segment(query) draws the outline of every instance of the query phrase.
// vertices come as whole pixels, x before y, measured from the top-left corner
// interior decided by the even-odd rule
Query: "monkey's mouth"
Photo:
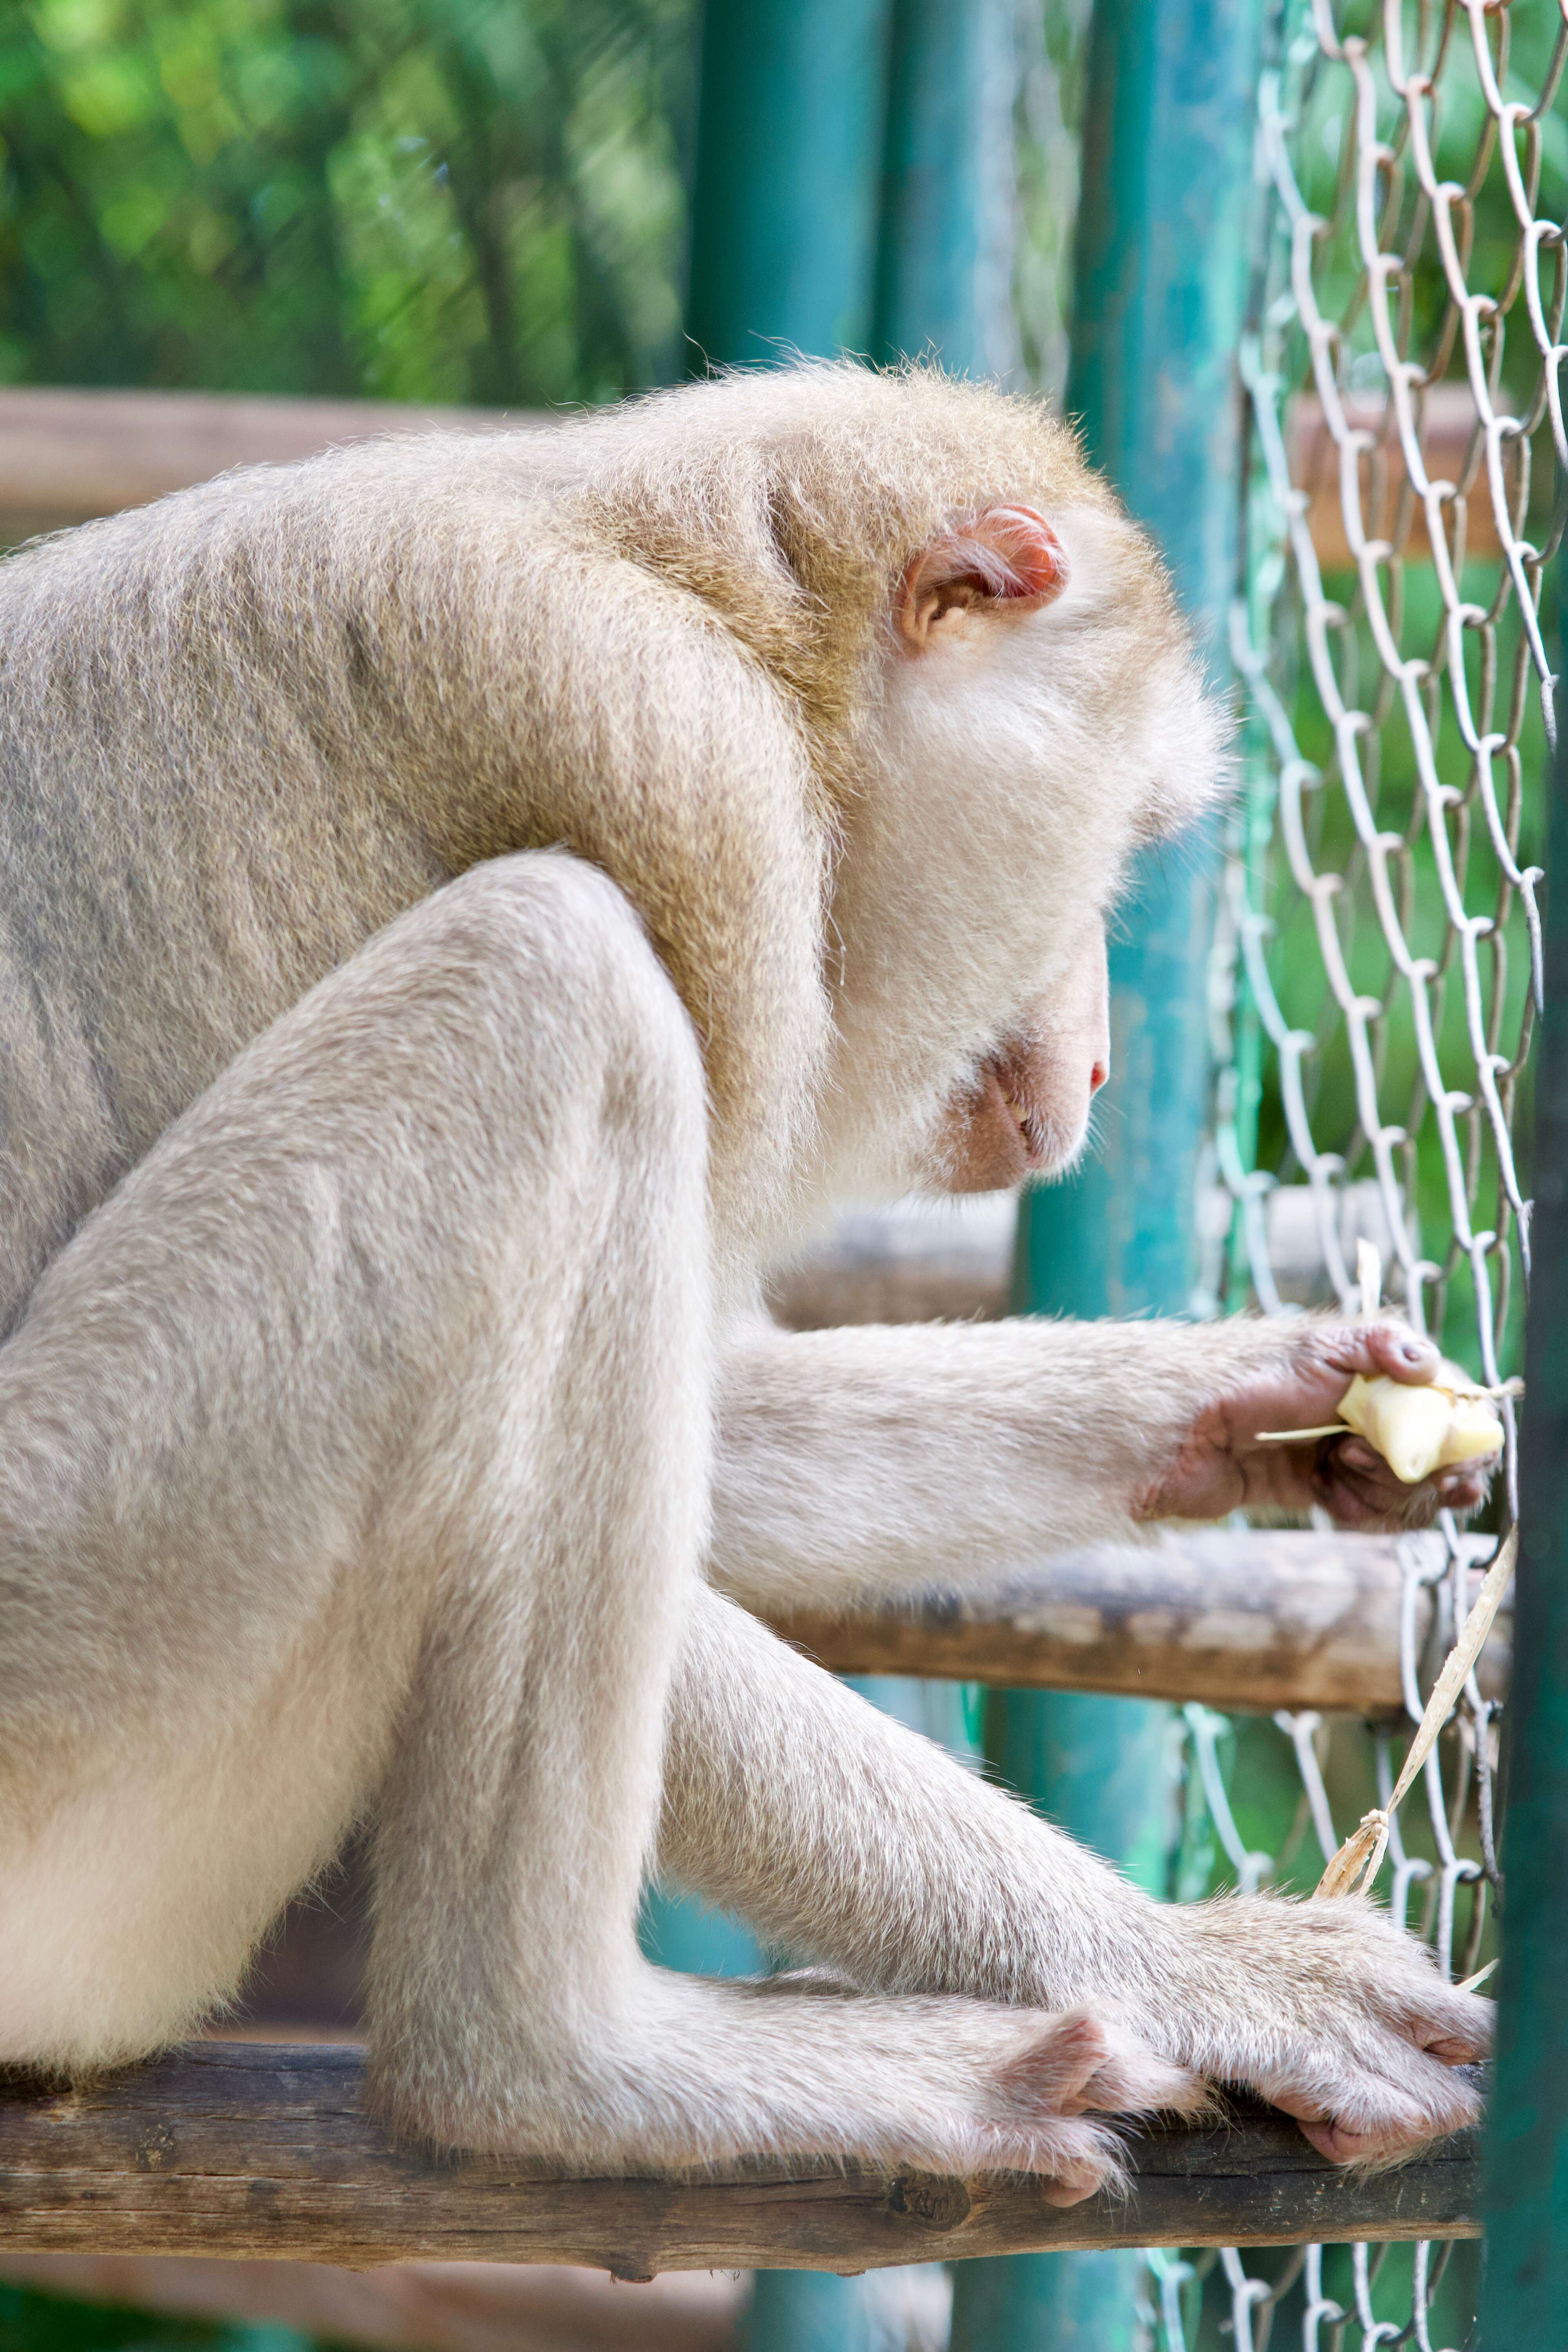
[[[1064,1174],[1076,1161],[1087,1135],[1087,1101],[1076,1123],[1046,1098],[1018,1056],[1004,1052],[982,1063],[973,1088],[957,1103],[930,1148],[924,1179],[941,1192],[960,1193],[1013,1189],[1030,1178]]]
[[[1051,1139],[1047,1135],[1047,1125],[1037,1109],[997,1080],[1005,1108],[1016,1124],[1026,1161],[1031,1169],[1043,1167],[1049,1153]]]
[[[1016,1134],[1020,1161],[1016,1181],[1026,1176],[1055,1173],[1072,1162],[1082,1141],[1081,1134],[1067,1132],[1062,1120],[1043,1107],[1025,1084],[1016,1066],[1009,1062],[987,1064],[983,1083],[994,1118],[1006,1121]]]

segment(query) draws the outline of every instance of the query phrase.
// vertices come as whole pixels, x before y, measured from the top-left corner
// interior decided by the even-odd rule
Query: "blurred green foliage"
[[[1466,191],[1453,222],[1468,287],[1501,297],[1512,287],[1521,236],[1501,143],[1475,66],[1466,11],[1452,7],[1407,17],[1405,38],[1418,45],[1420,69],[1434,77],[1426,127],[1437,179]],[[1341,68],[1321,67],[1310,79],[1292,152],[1299,187],[1310,210],[1335,226],[1315,251],[1313,268],[1320,306],[1342,324],[1341,374],[1353,390],[1376,390],[1383,385],[1353,223],[1361,147],[1352,78]],[[1348,0],[1333,11],[1339,38],[1366,40],[1379,135],[1397,155],[1377,173],[1373,199],[1381,243],[1414,262],[1408,305],[1398,313],[1402,350],[1421,358],[1436,378],[1466,373],[1461,334],[1448,300],[1432,218],[1410,156],[1404,100],[1392,87],[1383,39],[1383,0]],[[1563,18],[1552,0],[1519,0],[1519,5],[1486,11],[1489,55],[1504,102],[1534,110],[1547,83]],[[1568,209],[1568,115],[1561,87],[1555,100],[1515,141],[1516,156],[1537,217],[1561,220]],[[1517,327],[1509,331],[1506,320],[1479,322],[1481,344],[1497,366],[1506,404],[1526,408],[1540,379],[1539,359],[1531,347],[1521,306]],[[1549,289],[1553,270],[1548,256],[1542,274]],[[1308,16],[1301,0],[1291,0],[1299,17]]]
[[[695,72],[693,0],[27,0],[0,6],[0,381],[209,388],[505,404],[603,398],[679,373],[680,276],[684,234],[683,152]]]
[[[281,2324],[199,2320],[140,2311],[113,2305],[76,2303],[0,2282],[0,2345],[5,2352],[310,2352],[313,2340]]]
[[[1423,121],[1438,179],[1463,193],[1447,215],[1468,289],[1489,300],[1473,320],[1473,350],[1449,283],[1436,220],[1413,158],[1406,105],[1391,83],[1378,0],[1350,0],[1334,16],[1341,37],[1366,39],[1367,82],[1320,58],[1303,0],[1292,0],[1305,67],[1290,160],[1303,199],[1321,222],[1310,255],[1315,304],[1335,331],[1319,356],[1384,433],[1384,449],[1361,460],[1362,492],[1373,531],[1397,524],[1373,487],[1395,437],[1359,207],[1369,206],[1381,249],[1402,261],[1387,325],[1397,354],[1448,385],[1483,373],[1497,405],[1530,421],[1502,459],[1513,519],[1545,563],[1544,627],[1553,632],[1551,555],[1561,538],[1568,490],[1555,464],[1539,331],[1532,328],[1519,202],[1545,222],[1568,213],[1568,107],[1549,90],[1563,19],[1552,0],[1529,0],[1484,18],[1485,52],[1505,102],[1533,111],[1506,143],[1489,108],[1464,11],[1425,11],[1404,26],[1432,84]],[[1398,681],[1380,653],[1366,587],[1349,571],[1325,576],[1324,656],[1347,707],[1367,714],[1353,753],[1380,830],[1403,839],[1390,885],[1411,950],[1436,965],[1431,1008],[1437,1062],[1448,1084],[1474,1097],[1458,1118],[1458,1154],[1472,1227],[1501,1237],[1488,1265],[1490,1296],[1478,1299],[1472,1266],[1454,1238],[1459,1224],[1436,1114],[1421,1075],[1411,996],[1394,969],[1342,782],[1334,732],[1308,655],[1308,596],[1277,552],[1285,529],[1258,474],[1251,529],[1255,636],[1268,635],[1271,675],[1300,752],[1321,780],[1303,797],[1305,847],[1317,872],[1344,877],[1331,917],[1352,987],[1383,1004],[1370,1041],[1381,1114],[1405,1129],[1394,1164],[1421,1252],[1442,1270],[1425,1297],[1428,1321],[1449,1352],[1479,1371],[1478,1318],[1489,1320],[1503,1368],[1516,1369],[1523,1339],[1519,1251],[1476,1072],[1458,933],[1447,919],[1415,740]],[[1379,572],[1375,601],[1401,660],[1423,664],[1421,693],[1439,776],[1450,793],[1447,847],[1465,912],[1497,921],[1474,950],[1489,1050],[1517,1051],[1529,980],[1527,920],[1487,832],[1482,776],[1466,745],[1443,667],[1451,650],[1437,572],[1417,537]],[[1487,552],[1466,562],[1461,585],[1468,617],[1458,645],[1476,726],[1507,739],[1491,770],[1500,822],[1521,864],[1542,859],[1545,743],[1540,699],[1512,588],[1500,562]],[[1278,925],[1267,954],[1284,1018],[1322,1041],[1301,1066],[1304,1101],[1318,1150],[1341,1152],[1351,1181],[1374,1174],[1345,1024],[1330,986],[1314,907],[1291,880],[1279,840],[1258,861],[1258,902]],[[1254,1163],[1292,1183],[1304,1172],[1289,1142],[1277,1062],[1263,1064]],[[1531,1067],[1499,1080],[1506,1108],[1515,1107],[1520,1172],[1528,1195]],[[1275,358],[1288,384],[1312,387],[1314,358],[1299,323],[1279,340]],[[1291,253],[1283,215],[1275,220],[1266,296],[1287,310]],[[1550,342],[1563,280],[1550,246],[1536,264]],[[1478,439],[1466,483],[1471,514],[1487,509],[1490,494]],[[1271,818],[1276,772],[1266,752],[1258,767],[1258,814]],[[1359,105],[1371,107],[1380,146],[1372,173]]]

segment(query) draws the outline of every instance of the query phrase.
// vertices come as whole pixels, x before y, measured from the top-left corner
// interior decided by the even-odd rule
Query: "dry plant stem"
[[[1392,1818],[1427,1758],[1485,1642],[1512,1574],[1518,1549],[1517,1528],[1505,1537],[1475,1604],[1431,1694],[1387,1807],[1371,1810],[1327,1866],[1313,1899],[1350,1894],[1363,1878],[1368,1890],[1375,1881],[1386,1848]]]

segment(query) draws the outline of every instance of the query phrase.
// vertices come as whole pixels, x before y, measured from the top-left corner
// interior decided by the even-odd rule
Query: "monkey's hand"
[[[1403,1384],[1419,1385],[1434,1379],[1441,1361],[1436,1347],[1395,1320],[1371,1323],[1305,1322],[1282,1333],[1278,1349],[1197,1412],[1173,1461],[1134,1504],[1139,1518],[1218,1518],[1237,1508],[1268,1507],[1299,1513],[1321,1504],[1342,1528],[1360,1530],[1415,1528],[1429,1525],[1441,1507],[1463,1513],[1473,1509],[1485,1498],[1490,1461],[1448,1465],[1416,1484],[1405,1484],[1367,1440],[1347,1430],[1343,1435],[1309,1434],[1300,1445],[1259,1442],[1260,1434],[1300,1428],[1310,1433],[1334,1422],[1352,1377],[1385,1375]]]
[[[1474,2084],[1455,2069],[1488,2054],[1494,2004],[1444,1982],[1428,1951],[1360,1895],[1308,1902],[1259,1894],[1162,1910],[1161,1929],[1170,1977],[1127,2012],[1127,2022],[1171,2058],[1217,2083],[1247,2087],[1296,2118],[1311,2145],[1333,2162],[1386,2162],[1402,2158],[1429,2140],[1479,2119],[1480,2103]]]

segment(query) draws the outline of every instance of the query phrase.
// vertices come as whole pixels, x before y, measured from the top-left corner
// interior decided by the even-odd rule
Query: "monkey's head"
[[[946,1191],[989,1189],[1067,1171],[1083,1150],[1093,1097],[1110,1072],[1105,931],[1136,851],[1180,834],[1222,787],[1228,718],[1209,691],[1157,553],[1083,460],[1073,435],[1038,405],[922,373],[870,382],[897,419],[908,490],[897,530],[878,547],[877,599],[865,629],[834,883],[830,961],[837,1047],[823,1121],[833,1188],[873,1196],[915,1184]],[[805,576],[821,539],[774,521]],[[853,610],[862,591],[845,565],[817,590]],[[865,443],[875,444],[881,421],[870,401]],[[891,473],[891,452],[863,474]]]
[[[621,457],[605,509],[636,517],[636,553],[696,591],[795,698],[829,836],[823,975],[832,1019],[815,1108],[816,1162],[804,1187],[814,1197],[883,1197],[918,1186],[973,1191],[1065,1170],[1082,1149],[1092,1097],[1109,1072],[1105,929],[1136,850],[1180,833],[1219,790],[1228,722],[1210,694],[1156,551],[1084,460],[1073,433],[1041,404],[919,367],[890,373],[816,363],[728,378],[660,397],[657,436],[635,408],[616,422]]]

